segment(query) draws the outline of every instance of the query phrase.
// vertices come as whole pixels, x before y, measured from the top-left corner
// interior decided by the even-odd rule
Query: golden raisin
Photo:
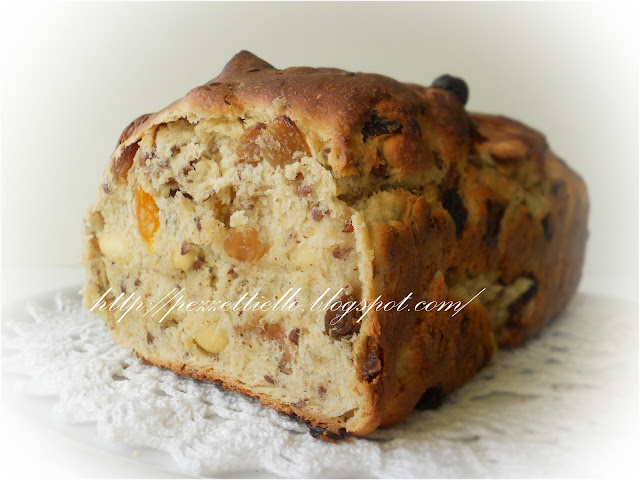
[[[112,166],[112,170],[114,181],[115,183],[120,185],[126,183],[128,172],[133,163],[133,160],[139,147],[138,143],[134,143],[124,148],[119,157],[114,162]]]
[[[136,210],[139,232],[144,241],[150,246],[151,241],[153,236],[159,227],[160,222],[158,216],[159,210],[152,196],[144,191],[139,185],[136,191]]]
[[[255,262],[261,259],[265,252],[265,249],[259,239],[258,232],[252,229],[245,232],[240,232],[235,228],[231,228],[228,233],[224,241],[224,249],[226,254],[231,257],[240,261],[249,262]]]
[[[254,165],[263,160],[268,161],[274,168],[281,167],[294,162],[296,152],[300,152],[309,157],[310,151],[305,139],[295,123],[288,116],[278,116],[267,125],[259,123],[249,128],[241,138],[236,151],[241,162],[248,163]]]
[[[258,123],[247,129],[241,138],[237,147],[236,151],[241,162],[250,164],[255,166],[260,162],[261,158],[260,153],[260,149],[256,142],[258,138],[266,128],[265,123]]]

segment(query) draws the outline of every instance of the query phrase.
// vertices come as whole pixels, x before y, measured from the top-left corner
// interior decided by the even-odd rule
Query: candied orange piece
[[[139,232],[144,241],[150,246],[152,238],[159,227],[160,222],[158,216],[159,210],[152,196],[146,192],[138,185],[135,196],[136,198],[136,212]]]
[[[284,166],[292,163],[296,160],[294,156],[297,151],[308,157],[311,153],[304,137],[294,122],[288,116],[278,116],[267,125],[259,123],[249,128],[241,138],[237,148],[237,153],[241,162],[248,163],[255,165],[262,160],[266,160],[275,168]]]
[[[240,261],[249,262],[253,263],[261,259],[265,252],[265,248],[260,241],[257,230],[251,229],[245,232],[240,232],[235,227],[230,229],[224,241],[224,249],[226,254],[231,257]]]

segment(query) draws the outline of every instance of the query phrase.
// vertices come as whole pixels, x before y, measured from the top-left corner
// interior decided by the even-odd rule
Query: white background
[[[581,174],[588,184],[591,206],[590,233],[584,277],[609,279],[623,297],[638,297],[638,10],[629,3],[407,3],[298,4],[248,3],[235,4],[111,3],[53,3],[5,2],[0,4],[1,73],[0,121],[1,185],[1,258],[3,266],[3,297],[11,286],[6,267],[44,266],[61,267],[78,266],[81,255],[80,220],[94,198],[100,177],[122,129],[136,116],[159,109],[216,75],[232,55],[247,48],[279,68],[295,65],[328,66],[387,74],[403,81],[427,84],[444,72],[465,78],[472,91],[467,109],[512,116],[544,132],[553,150]],[[74,471],[83,475],[101,475],[86,468]],[[15,422],[11,413],[3,413],[3,422]],[[64,469],[72,467],[54,454]],[[51,288],[60,286],[52,277]]]

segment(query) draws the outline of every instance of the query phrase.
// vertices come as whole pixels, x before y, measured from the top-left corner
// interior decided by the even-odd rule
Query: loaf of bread
[[[307,422],[314,436],[332,440],[348,434],[367,435],[379,426],[396,423],[417,405],[432,406],[475,374],[499,347],[517,347],[565,308],[578,284],[585,250],[588,202],[585,185],[579,176],[550,151],[542,134],[506,117],[468,113],[464,106],[468,92],[464,81],[443,75],[430,87],[401,83],[385,76],[322,68],[297,67],[279,70],[245,50],[231,59],[220,75],[159,112],[138,117],[124,130],[106,170],[95,201],[83,223],[87,277],[83,290],[85,306],[103,317],[115,340],[149,363],[259,398],[262,403]],[[125,311],[124,299],[145,303]]]

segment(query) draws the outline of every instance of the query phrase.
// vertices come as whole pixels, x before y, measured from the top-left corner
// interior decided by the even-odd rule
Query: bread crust
[[[497,346],[514,347],[537,334],[544,325],[564,309],[577,288],[585,252],[588,206],[586,187],[582,179],[550,151],[542,134],[516,121],[499,116],[467,113],[451,91],[398,82],[385,76],[322,68],[296,67],[279,70],[245,50],[232,58],[220,75],[159,112],[139,117],[124,130],[112,159],[157,126],[183,117],[195,122],[201,118],[271,118],[285,114],[294,121],[305,135],[317,135],[329,151],[327,160],[335,178],[353,177],[371,179],[375,188],[345,197],[355,205],[385,191],[385,202],[400,206],[398,218],[369,222],[368,234],[373,256],[373,276],[364,288],[370,302],[380,294],[385,300],[399,301],[412,292],[412,306],[420,299],[461,300],[460,291],[484,275],[494,275],[497,288],[506,291],[518,282],[529,286],[505,307],[508,319],[499,325],[492,321],[489,306],[474,301],[454,317],[450,312],[370,311],[368,354],[378,358],[380,370],[369,376],[363,367],[362,380],[368,391],[367,413],[351,433],[364,436],[379,426],[396,423],[410,411],[428,388],[437,387],[449,392],[463,384],[490,360]],[[185,364],[164,361],[147,352],[137,352],[145,361],[192,377],[216,382],[245,394],[259,397],[262,403],[341,435],[339,423],[308,415],[263,394],[259,396],[247,386],[206,369],[191,369]]]

